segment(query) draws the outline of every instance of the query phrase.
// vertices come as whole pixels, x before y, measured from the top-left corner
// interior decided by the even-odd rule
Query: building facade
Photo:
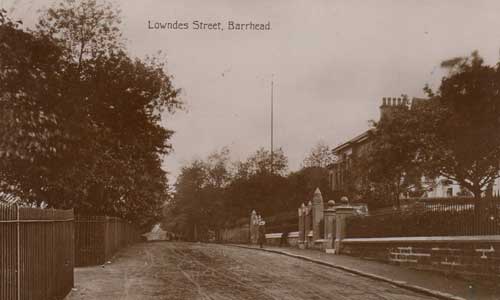
[[[334,195],[342,196],[343,195],[348,195],[350,190],[355,189],[362,184],[359,179],[355,177],[352,171],[353,164],[364,155],[368,153],[371,147],[373,141],[374,127],[335,147],[332,151],[336,158],[335,162],[329,166],[329,180],[331,189]],[[389,118],[393,112],[404,105],[408,105],[408,103],[405,99],[399,98],[383,98],[380,108],[380,119]]]
[[[371,145],[373,130],[375,129],[370,129],[348,141],[332,149],[332,151],[336,158],[336,160],[329,168],[329,181],[331,189],[334,194],[339,196],[348,194],[349,190],[362,183],[356,181],[356,179],[352,173],[352,167],[354,162],[369,151]]]

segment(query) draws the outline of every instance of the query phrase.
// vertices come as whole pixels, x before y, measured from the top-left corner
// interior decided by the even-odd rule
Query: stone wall
[[[266,234],[266,245],[273,246],[280,246],[281,236],[282,238],[282,233],[268,233],[270,234]],[[290,232],[288,236],[288,246],[295,247],[297,247],[299,238],[299,232],[297,231],[295,232]]]
[[[424,269],[463,275],[479,275],[500,277],[500,236],[474,236],[472,237],[438,237],[416,238],[386,238],[354,239],[344,239],[342,242],[342,253],[344,254],[382,261],[420,269]]]

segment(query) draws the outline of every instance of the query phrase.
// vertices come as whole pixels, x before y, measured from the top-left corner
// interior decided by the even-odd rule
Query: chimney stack
[[[380,107],[380,118],[381,120],[390,116],[391,115],[393,110],[402,107],[407,106],[409,100],[398,97],[399,98],[393,97],[383,97],[382,100],[382,104]]]

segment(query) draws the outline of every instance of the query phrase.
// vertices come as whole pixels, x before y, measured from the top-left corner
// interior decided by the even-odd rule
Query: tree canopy
[[[327,195],[328,187],[328,170],[320,167],[308,167],[289,174],[285,173],[287,158],[281,149],[276,152],[273,161],[275,165],[272,173],[270,166],[271,162],[270,152],[262,148],[257,150],[244,160],[233,162],[229,159],[230,155],[228,148],[224,148],[209,155],[203,159],[197,159],[190,162],[183,167],[175,185],[175,191],[174,196],[165,209],[165,228],[182,234],[186,237],[203,239],[208,237],[210,232],[217,232],[224,227],[230,227],[241,218],[247,217],[253,209],[265,218],[284,212],[295,211],[302,203],[306,203],[312,199],[314,190],[318,187]]]
[[[461,186],[466,188],[477,197],[498,178],[500,166],[500,64],[493,66],[485,65],[483,59],[475,52],[469,57],[444,62],[442,66],[450,68],[449,74],[442,79],[439,89],[435,92],[428,88],[426,90],[430,100],[428,104],[419,109],[427,123],[422,122],[418,129],[419,137],[426,141],[421,152],[428,173],[432,175],[440,175],[458,182]]]
[[[306,157],[303,161],[302,166],[305,167],[316,167],[325,168],[332,164],[335,160],[335,156],[334,156],[331,148],[323,141],[319,141],[310,151]]]
[[[39,203],[43,201],[52,207],[75,208],[77,213],[117,215],[126,218],[146,227],[160,219],[162,206],[169,198],[166,172],[162,168],[162,157],[172,149],[169,141],[173,132],[162,125],[166,117],[182,107],[178,89],[174,87],[163,60],[155,57],[140,59],[131,57],[122,46],[118,12],[106,2],[90,0],[80,1],[66,0],[43,14],[36,30],[22,30],[2,13],[0,28],[0,121],[0,187],[3,191],[17,195],[26,201]]]
[[[363,190],[365,199],[395,204],[401,194],[407,192],[413,192],[417,197],[427,190],[423,177],[433,180],[440,177],[455,181],[478,198],[482,196],[487,188],[492,186],[495,179],[499,177],[500,157],[500,65],[487,66],[476,51],[470,57],[449,59],[441,64],[450,71],[443,79],[437,92],[425,87],[428,98],[416,101],[410,105],[403,105],[392,111],[390,117],[381,119],[375,126],[373,142],[369,154],[358,162],[357,169],[359,176],[364,176]]]

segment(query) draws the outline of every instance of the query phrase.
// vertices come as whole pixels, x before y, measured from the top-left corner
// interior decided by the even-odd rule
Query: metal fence
[[[74,215],[72,210],[60,210],[29,208],[0,204],[0,299],[4,300],[39,299],[63,299],[73,286],[74,280],[73,274],[74,262],[74,230],[73,225]]]
[[[347,219],[346,236],[352,238],[395,237],[444,236],[500,235],[500,197],[489,197],[478,200],[471,198],[444,198],[420,199],[400,209],[388,209],[377,211],[365,216],[354,216]]]
[[[140,241],[140,233],[133,225],[119,218],[103,216],[77,216],[75,223],[75,260],[76,266],[86,266],[103,264],[108,260],[120,249],[130,244]]]

